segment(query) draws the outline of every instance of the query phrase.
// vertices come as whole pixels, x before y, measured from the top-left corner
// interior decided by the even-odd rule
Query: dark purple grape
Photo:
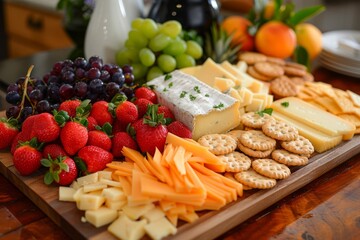
[[[37,88],[35,89],[39,89],[43,95],[45,97],[47,93],[47,86],[45,85],[39,85],[35,87]]]
[[[122,71],[125,73],[133,73],[133,67],[129,65],[125,65],[122,67]]]
[[[111,77],[108,71],[104,70],[101,70],[101,72],[100,79],[105,83],[109,82],[109,81]]]
[[[56,62],[53,66],[51,73],[54,75],[60,75],[61,71],[63,67],[62,64],[64,62],[60,61],[58,62]]]
[[[20,108],[19,107],[15,105],[12,105],[8,107],[6,111],[6,114],[7,118],[17,118],[20,112]]]
[[[62,66],[63,68],[68,67],[69,67],[73,68],[74,66],[74,64],[72,60],[68,59],[67,59],[63,61]]]
[[[49,86],[53,84],[58,85],[61,83],[61,79],[58,77],[54,75],[51,75],[49,78],[47,83],[48,85]]]
[[[73,71],[65,71],[67,72],[63,72],[61,76],[62,80],[64,83],[73,84],[75,81],[75,75]]]
[[[87,78],[91,80],[93,79],[97,79],[100,78],[101,74],[100,70],[96,68],[91,68],[87,71],[86,76]]]
[[[99,94],[95,93],[88,91],[90,92],[87,92],[86,100],[87,99],[88,99],[93,103],[97,101],[98,95]]]
[[[82,68],[77,68],[75,72],[75,78],[79,80],[83,79],[85,76],[85,70]]]
[[[43,93],[40,90],[35,88],[36,89],[34,89],[29,93],[29,97],[30,99],[33,103],[37,103],[38,101],[42,100],[44,96],[43,97]]]
[[[104,64],[102,68],[102,70],[104,70],[110,72],[110,71],[114,66],[111,64]]]
[[[25,81],[25,77],[21,77],[17,79],[16,83],[19,85],[23,85]]]
[[[102,65],[103,63],[103,59],[98,56],[91,56],[88,61],[88,62],[91,66],[92,63],[97,61],[101,63]]]
[[[88,87],[86,83],[84,82],[77,82],[74,87],[75,92],[75,96],[76,96],[82,99],[86,97]]]
[[[118,66],[112,66],[114,67],[109,70],[110,75],[114,75],[114,74],[119,72],[122,73],[123,73],[122,69]]]
[[[75,67],[84,69],[85,68],[87,64],[87,60],[86,59],[82,57],[79,57],[74,60],[74,65]]]
[[[41,85],[45,85],[44,81],[40,79],[35,79],[34,82],[34,86],[36,86],[36,87]]]
[[[55,103],[50,105],[51,111],[50,109],[51,113],[53,110],[58,110],[60,105],[59,103]]]
[[[66,72],[70,71],[71,72],[75,72],[74,68],[67,66],[65,66],[61,71],[60,75],[64,74]]]
[[[43,82],[47,84],[50,76],[50,73],[46,73],[43,77]]]
[[[29,95],[31,92],[32,91],[36,88],[35,87],[29,84],[27,86],[27,94]]]
[[[119,93],[120,87],[117,83],[113,82],[111,82],[107,84],[106,87],[106,91],[105,89],[106,94],[110,96],[112,98],[114,95],[115,97],[115,94]]]
[[[124,73],[125,81],[126,84],[130,86],[134,84],[135,77],[134,76],[132,73]]]
[[[20,117],[20,122],[26,121],[24,120],[33,114],[33,108],[30,106],[26,106],[21,110]]]
[[[60,99],[63,101],[70,99],[75,96],[75,91],[72,85],[68,84],[65,84],[61,85],[59,89]]]
[[[127,99],[132,99],[134,96],[134,92],[132,88],[124,87],[123,86],[122,90],[125,95],[126,95]]]
[[[48,97],[54,102],[58,102],[60,101],[59,90],[59,86],[55,84],[52,84],[48,86]]]
[[[90,67],[92,68],[96,68],[100,70],[102,69],[103,65],[102,61],[94,61],[90,63]]]
[[[95,79],[91,80],[89,84],[89,88],[91,92],[99,94],[103,92],[104,88],[104,83],[99,79]]]
[[[36,111],[39,113],[47,112],[51,112],[51,108],[50,104],[48,100],[44,99],[44,100],[39,101],[36,106]]]
[[[10,84],[7,88],[7,93],[13,91],[18,92],[19,88],[18,84],[14,83],[12,84]]]
[[[21,99],[21,98],[20,94],[16,91],[11,91],[6,94],[6,101],[11,104],[14,105],[16,105],[20,103]]]
[[[113,74],[111,80],[111,81],[117,83],[121,88],[125,82],[125,78],[122,72],[117,72]]]

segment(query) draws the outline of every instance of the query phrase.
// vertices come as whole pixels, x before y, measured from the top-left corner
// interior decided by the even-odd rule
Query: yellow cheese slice
[[[342,141],[342,137],[341,135],[337,136],[330,136],[322,132],[317,130],[314,128],[310,127],[303,123],[295,120],[278,112],[275,109],[272,114],[275,118],[293,125],[294,126],[298,129],[300,135],[301,135],[308,139],[313,145],[316,152],[321,153],[326,151],[338,145]]]
[[[230,79],[218,77],[215,77],[214,85],[213,87],[223,93],[225,93],[229,91],[230,89],[231,88],[235,86],[235,83]]]
[[[293,119],[303,123],[322,132],[331,136],[337,136],[342,135],[344,140],[348,140],[352,138],[354,134],[356,129],[355,125],[348,122],[330,113],[316,107],[298,98],[294,97],[288,97],[273,102],[272,107],[276,111]],[[281,103],[288,102],[288,106],[284,107]]]

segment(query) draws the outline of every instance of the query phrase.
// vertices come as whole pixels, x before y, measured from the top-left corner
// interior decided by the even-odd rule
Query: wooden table
[[[281,239],[356,239],[360,234],[360,153],[327,173],[251,218],[219,237],[219,239],[268,239],[272,238]],[[9,239],[72,239],[63,230],[54,223],[10,182],[0,174],[0,240]],[[316,80],[331,83],[335,87],[351,90],[360,94],[360,79],[351,78],[327,70],[323,68],[319,68],[314,71]]]

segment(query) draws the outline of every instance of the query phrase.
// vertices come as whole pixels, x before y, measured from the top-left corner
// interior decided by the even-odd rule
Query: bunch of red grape
[[[61,61],[55,63],[49,73],[45,74],[42,79],[36,79],[23,77],[19,78],[16,82],[8,86],[7,91],[6,100],[10,105],[7,109],[6,113],[7,117],[17,118],[20,123],[24,121],[28,116],[45,112],[51,112],[57,109],[61,102],[71,99],[79,99],[81,100],[88,99],[92,102],[103,100],[110,102],[113,97],[118,93],[123,94],[130,100],[134,95],[134,78],[132,66],[128,65],[120,66],[112,64],[104,64],[103,59],[97,56],[93,56],[87,59],[80,57],[73,61],[68,59]]]

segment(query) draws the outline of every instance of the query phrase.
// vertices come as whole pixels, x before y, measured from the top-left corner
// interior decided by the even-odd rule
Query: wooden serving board
[[[208,211],[201,215],[200,219],[191,224],[184,224],[179,227],[177,234],[167,239],[212,239],[222,234],[280,200],[286,196],[299,189],[333,168],[360,152],[360,136],[356,136],[350,141],[344,142],[335,148],[311,158],[309,164],[305,166],[297,168],[293,168],[291,176],[284,180],[280,180],[274,188],[267,190],[254,190],[250,191],[237,201],[228,205],[219,211]],[[81,218],[85,213],[77,209],[75,203],[71,202],[62,202],[58,201],[58,186],[46,186],[43,182],[43,169],[30,176],[24,177],[19,175],[12,162],[12,155],[7,152],[0,152],[0,172],[29,198],[57,224],[74,239],[113,239],[114,237],[106,230],[106,226],[101,228],[96,228],[88,223],[82,223]]]

